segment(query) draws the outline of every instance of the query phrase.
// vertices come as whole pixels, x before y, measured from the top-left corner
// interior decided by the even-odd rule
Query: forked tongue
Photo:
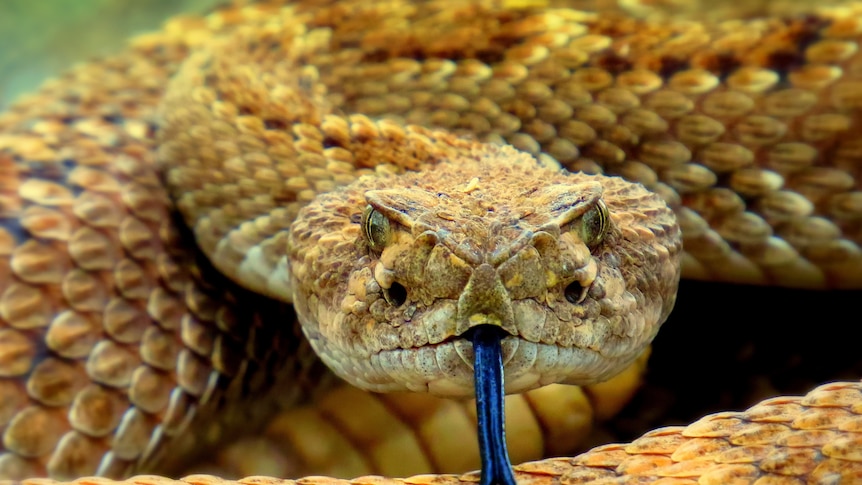
[[[516,483],[509,458],[505,436],[504,391],[504,382],[501,341],[505,334],[499,327],[488,325],[481,325],[472,329],[468,338],[472,341],[474,352],[474,378],[478,424],[478,437],[481,461],[481,478],[480,485],[515,485]]]

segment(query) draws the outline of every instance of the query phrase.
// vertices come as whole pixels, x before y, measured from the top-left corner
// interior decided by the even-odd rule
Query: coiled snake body
[[[91,474],[121,476],[158,465],[169,472],[184,462],[178,451],[201,451],[243,427],[253,428],[273,409],[306,401],[332,381],[311,349],[338,375],[365,389],[426,391],[456,398],[471,394],[470,345],[459,337],[478,324],[503,328],[508,391],[517,392],[556,382],[587,383],[610,378],[640,357],[673,306],[679,274],[697,279],[819,288],[858,288],[862,281],[862,193],[859,189],[862,5],[852,4],[797,17],[708,25],[662,22],[503,2],[317,2],[312,0],[221,9],[202,21],[177,21],[158,33],[138,38],[123,55],[81,66],[20,101],[0,118],[0,418],[4,428],[0,475],[17,478],[47,474],[65,478]],[[862,477],[862,385],[846,383],[827,386],[802,399],[778,398],[741,413],[711,416],[686,428],[659,430],[629,445],[610,445],[581,456],[520,465],[521,479],[618,482],[656,480],[709,483],[788,479],[826,482]],[[294,304],[308,341],[301,337],[288,304]],[[411,481],[472,479],[449,476]]]

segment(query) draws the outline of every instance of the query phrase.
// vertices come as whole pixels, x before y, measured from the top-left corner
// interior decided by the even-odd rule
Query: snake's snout
[[[457,302],[456,325],[456,335],[462,335],[478,325],[489,325],[497,327],[512,335],[518,335],[518,329],[516,328],[512,302],[509,292],[505,287],[497,271],[490,264],[484,263],[474,269]]]

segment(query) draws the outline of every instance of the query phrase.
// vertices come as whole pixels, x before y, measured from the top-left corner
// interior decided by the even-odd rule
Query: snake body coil
[[[640,357],[673,306],[678,277],[821,288],[862,286],[862,192],[859,184],[862,5],[852,4],[800,17],[703,25],[684,22],[646,22],[620,16],[488,1],[308,1],[226,7],[199,21],[179,21],[136,41],[123,55],[80,66],[0,116],[0,423],[3,427],[2,477],[122,475],[152,468],[174,471],[191,454],[258,423],[275,408],[302,403],[331,382],[312,350],[338,375],[363,388],[466,396],[472,392],[471,348],[462,335],[479,324],[502,327],[508,391],[516,392],[555,382],[588,383],[609,378]],[[518,471],[551,478],[624,480],[642,476],[730,480],[782,475],[769,460],[801,464],[794,475],[837,477],[859,474],[859,384],[829,387],[802,400],[765,404],[739,417],[718,416],[681,430],[659,431],[625,447],[607,447],[575,459],[524,464]],[[796,429],[806,456],[785,448],[744,448],[752,424]],[[841,417],[818,443],[791,413],[823,409],[840,409]],[[308,340],[302,339],[289,305],[293,304]]]

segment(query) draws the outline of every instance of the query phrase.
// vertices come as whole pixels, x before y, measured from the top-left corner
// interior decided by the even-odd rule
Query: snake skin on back
[[[424,2],[295,2],[282,11],[278,2],[218,11],[205,20],[177,20],[160,32],[138,38],[122,55],[82,66],[53,81],[0,116],[0,421],[3,425],[2,477],[123,475],[158,465],[169,472],[183,463],[176,450],[201,449],[259,421],[271,408],[297,404],[330,380],[293,323],[290,307],[261,295],[279,296],[280,283],[260,268],[278,268],[288,227],[304,205],[364,174],[389,174],[430,164],[372,148],[377,137],[404,136],[401,122],[471,134],[489,142],[505,142],[552,167],[555,160],[575,172],[619,174],[648,188],[675,210],[684,234],[683,276],[721,281],[825,288],[862,286],[862,214],[860,125],[862,5],[852,5],[805,16],[704,26],[690,23],[654,23],[564,9],[442,1]],[[862,475],[862,391],[859,384],[835,384],[801,399],[779,398],[743,413],[711,416],[685,429],[659,430],[629,445],[613,445],[576,458],[521,465],[519,470],[540,480],[609,478],[610,483],[661,477],[715,483],[785,477],[826,481]],[[363,145],[329,142],[319,106],[390,119],[349,118],[356,126],[333,129],[363,137]],[[188,163],[193,171],[157,171],[158,160]],[[192,230],[179,223],[163,177]],[[454,148],[478,145],[441,134]],[[165,98],[165,87],[176,72],[173,89],[179,98]],[[284,89],[278,79],[294,79],[301,90]],[[191,232],[218,270],[196,251]],[[297,59],[278,58],[283,42]],[[155,137],[160,123],[168,127],[160,144]],[[234,178],[209,169],[214,160]],[[638,231],[618,217],[616,227]],[[207,58],[213,45],[223,57]]]
[[[512,149],[464,140],[446,132],[398,125],[397,120],[412,111],[395,109],[379,122],[351,111],[372,100],[350,90],[360,79],[345,80],[339,74],[365,79],[374,68],[381,79],[402,84],[375,89],[403,99],[431,94],[416,60],[408,67],[403,58],[351,50],[355,27],[319,20],[321,9],[285,9],[283,24],[311,29],[307,32],[248,28],[187,61],[165,95],[159,151],[170,189],[202,248],[217,268],[249,289],[293,304],[305,333],[318,355],[341,377],[359,387],[377,392],[418,391],[457,398],[473,394],[472,346],[466,339],[454,339],[478,324],[496,324],[512,336],[503,342],[508,392],[521,392],[556,382],[583,384],[606,380],[630,365],[646,348],[673,307],[679,271],[680,238],[670,210],[658,196],[622,179],[569,173]],[[592,252],[578,232],[583,214],[600,202],[607,205],[612,227]],[[430,3],[404,10],[411,25],[423,20],[428,33],[461,29],[439,11],[453,13],[451,5]],[[362,235],[363,212],[369,205],[392,222],[387,247],[371,250]],[[370,4],[355,6],[357,18],[374,18],[386,10]],[[473,63],[476,93],[492,73]],[[411,30],[421,57],[435,57],[424,49],[423,31]],[[460,102],[467,111],[468,97],[452,94],[449,103]],[[470,44],[489,44],[488,51],[502,50],[489,40],[475,39]],[[274,13],[267,21],[280,25]]]

